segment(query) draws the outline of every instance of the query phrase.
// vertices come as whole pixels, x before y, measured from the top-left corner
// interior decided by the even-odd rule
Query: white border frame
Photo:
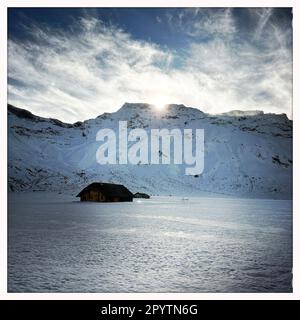
[[[300,88],[300,64],[299,60],[300,54],[300,6],[298,0],[243,0],[187,0],[183,1],[177,0],[87,0],[15,0],[7,0],[0,3],[0,55],[1,59],[0,68],[0,100],[2,112],[0,114],[0,139],[1,143],[0,164],[0,268],[0,299],[6,300],[11,299],[25,300],[29,299],[38,300],[66,300],[70,299],[79,300],[124,300],[150,300],[159,299],[182,300],[230,300],[234,299],[243,300],[251,300],[255,299],[264,300],[270,299],[275,300],[300,299],[300,254],[299,250],[300,240],[300,202],[296,194],[296,188],[300,186],[299,177],[299,166],[300,146],[296,144],[297,137],[300,137],[300,128],[297,127],[300,115],[296,106],[300,106],[300,92],[294,88]],[[293,247],[293,293],[7,293],[7,114],[6,110],[7,102],[7,13],[8,7],[293,7],[293,124]]]

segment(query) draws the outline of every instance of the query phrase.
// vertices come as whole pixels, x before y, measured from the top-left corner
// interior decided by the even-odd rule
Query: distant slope
[[[125,103],[117,112],[104,114],[94,119],[72,124],[67,124],[55,119],[49,119],[36,116],[25,110],[8,105],[9,153],[8,165],[9,173],[9,190],[14,191],[37,190],[76,192],[89,183],[95,181],[113,182],[125,184],[133,193],[138,191],[164,195],[200,195],[211,193],[244,197],[291,198],[292,190],[292,122],[285,115],[265,114],[261,111],[253,112],[234,111],[218,115],[206,114],[197,109],[185,107],[184,105],[171,105],[163,112],[159,112],[147,104],[133,104]],[[143,128],[148,131],[152,128],[203,128],[205,132],[205,165],[203,174],[198,177],[184,175],[185,165],[115,165],[100,166],[96,161],[96,151],[100,144],[95,139],[97,131],[102,128],[113,128],[117,131],[119,120],[127,120],[130,128]]]

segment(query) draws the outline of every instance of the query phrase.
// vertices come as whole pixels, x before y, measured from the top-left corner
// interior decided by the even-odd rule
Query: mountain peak
[[[123,110],[138,110],[142,109],[146,110],[151,109],[152,105],[147,103],[133,103],[125,102],[123,105],[118,111]]]
[[[125,102],[121,108],[117,111],[118,114],[123,112],[130,113],[144,112],[149,113],[156,113],[158,109],[155,105],[156,104],[142,103],[133,103]],[[179,114],[184,113],[194,112],[204,114],[202,111],[197,108],[188,107],[183,104],[175,104],[171,103],[173,104],[166,104],[163,108],[159,109],[164,113],[172,114],[179,113]]]

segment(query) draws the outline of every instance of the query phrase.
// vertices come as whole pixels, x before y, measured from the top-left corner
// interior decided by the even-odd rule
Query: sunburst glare
[[[162,99],[156,99],[156,100],[152,102],[154,103],[152,103],[154,107],[157,111],[161,111],[160,112],[165,110],[166,109],[167,103]]]

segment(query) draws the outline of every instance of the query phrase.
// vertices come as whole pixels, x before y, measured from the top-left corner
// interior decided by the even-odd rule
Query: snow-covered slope
[[[170,105],[162,112],[147,104],[133,104],[125,103],[116,113],[104,113],[95,119],[69,124],[63,123],[57,120],[38,117],[25,110],[8,105],[9,151],[9,188],[13,191],[37,190],[57,191],[75,193],[92,181],[104,181],[124,184],[133,192],[139,191],[157,195],[201,195],[209,193],[246,197],[291,198],[292,188],[292,122],[285,115],[265,114],[260,111],[235,111],[218,115],[205,114],[198,109],[185,107],[184,105]],[[101,166],[96,161],[96,151],[101,143],[96,141],[96,132],[102,128],[113,128],[117,131],[119,120],[127,120],[129,128],[143,128],[148,131],[152,128],[199,128],[205,130],[205,159],[204,172],[198,176],[184,176],[185,165],[111,165]]]

